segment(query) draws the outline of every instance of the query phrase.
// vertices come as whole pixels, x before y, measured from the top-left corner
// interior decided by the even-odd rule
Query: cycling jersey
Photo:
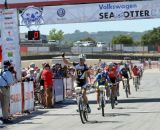
[[[112,67],[112,69],[108,71],[109,77],[112,78],[116,78],[116,68],[114,67]]]
[[[98,82],[98,85],[105,85],[106,81],[109,81],[110,79],[108,74],[107,71],[104,78],[100,72],[96,77],[96,81]]]
[[[132,71],[134,75],[135,76],[139,76],[139,69],[134,67],[132,70]]]
[[[120,74],[123,76],[125,76],[123,77],[128,79],[129,77],[128,73],[128,69],[126,68],[122,68]]]
[[[87,82],[85,75],[85,72],[88,71],[88,68],[86,64],[82,65],[81,65],[78,63],[73,63],[73,67],[74,66],[76,70],[77,76],[76,80],[79,87],[80,87],[84,86]]]

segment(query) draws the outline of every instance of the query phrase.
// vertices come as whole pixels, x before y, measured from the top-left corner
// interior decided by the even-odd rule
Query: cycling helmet
[[[109,69],[112,69],[113,65],[114,64],[109,64]]]
[[[134,68],[137,68],[137,65],[134,65]]]
[[[86,55],[84,54],[80,54],[78,57],[80,61],[85,61],[86,59]]]

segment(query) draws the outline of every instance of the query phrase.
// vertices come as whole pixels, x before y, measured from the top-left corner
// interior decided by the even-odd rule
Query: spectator
[[[4,61],[3,66],[4,64],[4,70],[2,70],[0,77],[0,91],[1,99],[1,103],[3,118],[3,123],[8,124],[8,123],[12,123],[11,119],[10,121],[9,118],[9,110],[10,94],[10,86],[14,83],[13,72],[13,68],[11,63],[9,62],[11,61]]]
[[[44,69],[42,73],[41,77],[44,81],[44,87],[45,101],[45,107],[50,108],[54,105],[52,98],[52,93],[53,95],[52,90],[53,92],[52,88],[53,84],[52,77],[53,79],[53,73],[51,72],[49,64],[45,64]]]

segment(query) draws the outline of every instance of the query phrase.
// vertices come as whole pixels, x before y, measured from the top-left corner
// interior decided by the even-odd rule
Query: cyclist
[[[100,91],[98,86],[103,85],[107,86],[107,82],[110,81],[108,73],[109,72],[103,71],[102,72],[97,74],[96,77],[95,83],[97,83],[97,104],[100,104],[99,103],[99,101]],[[101,107],[98,107],[98,111],[100,108]],[[98,106],[99,106],[99,105],[98,105]]]
[[[76,73],[76,80],[78,87],[82,87],[83,91],[84,102],[87,106],[88,113],[92,112],[91,111],[91,110],[88,103],[88,99],[86,93],[86,87],[88,83],[88,79],[90,79],[89,69],[85,63],[86,57],[84,54],[80,54],[79,57],[79,63],[69,61],[69,60],[65,58],[65,53],[62,54],[63,61],[65,64],[72,65],[75,67]]]
[[[111,83],[115,84],[117,81],[117,71],[115,66],[113,66],[113,63],[110,63],[108,67],[108,68],[105,69],[109,72],[108,73]],[[115,97],[115,105],[119,104],[118,103],[117,96],[117,85],[115,86],[113,86],[112,89],[113,92]]]
[[[129,67],[128,64],[124,64],[124,68],[123,66],[120,72],[120,73],[122,77],[123,78],[121,79],[126,78],[128,83],[129,94],[131,94],[130,87],[129,80],[131,77],[131,72]],[[124,87],[124,83],[122,79],[123,85]],[[129,76],[130,73],[130,78]],[[128,75],[128,73],[129,73],[129,74]]]
[[[140,69],[136,66],[138,65],[134,65],[133,69],[132,67],[133,76],[137,76],[138,78],[138,84],[140,84]],[[133,78],[133,80],[134,80],[134,79]],[[134,81],[133,82],[134,84]]]

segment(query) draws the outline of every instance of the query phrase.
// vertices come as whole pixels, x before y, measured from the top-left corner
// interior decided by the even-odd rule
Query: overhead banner
[[[42,8],[34,7],[29,7],[25,9],[21,15],[22,20],[21,23],[22,25],[29,24],[35,24],[33,23],[40,24],[57,24],[74,23],[93,22],[97,22],[121,20],[145,19],[155,18],[159,18],[160,16],[160,2],[158,1],[138,1],[134,2],[122,2],[106,3],[86,4],[74,5],[54,6],[46,6]]]
[[[15,9],[6,9],[2,11],[2,25],[1,29],[2,37],[2,61],[7,60],[11,60],[14,66],[17,73],[17,77],[19,81],[21,78],[21,62],[20,53],[19,36],[19,32],[18,21],[17,10]]]

